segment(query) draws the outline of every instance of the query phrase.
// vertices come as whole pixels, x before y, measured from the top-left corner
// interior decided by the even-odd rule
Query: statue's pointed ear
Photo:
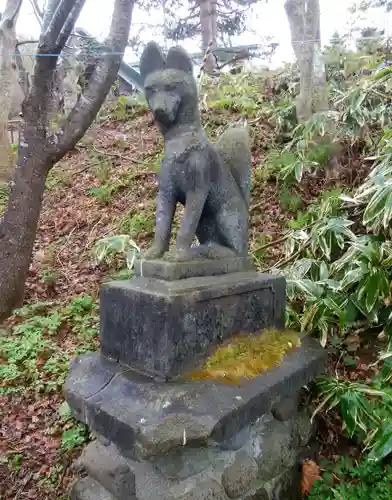
[[[185,50],[181,47],[177,46],[170,49],[167,55],[166,64],[166,68],[176,69],[181,70],[187,73],[193,73],[193,65],[191,60],[189,56]]]
[[[147,44],[142,53],[140,60],[140,72],[143,82],[149,74],[155,71],[163,70],[165,65],[163,55],[159,47],[155,42],[152,41]]]

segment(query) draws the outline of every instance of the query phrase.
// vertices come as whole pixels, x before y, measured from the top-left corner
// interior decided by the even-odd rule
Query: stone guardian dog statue
[[[234,256],[246,256],[248,251],[248,224],[251,175],[251,155],[247,130],[239,127],[233,127],[225,131],[214,145],[207,137],[200,120],[198,92],[191,59],[181,47],[172,47],[165,58],[156,42],[149,42],[141,55],[140,70],[149,107],[164,137],[164,155],[159,174],[159,191],[157,199],[155,235],[153,245],[144,255],[145,260],[160,259],[175,261],[187,261],[199,256],[210,258],[218,258]],[[172,224],[178,202],[185,206],[184,213],[176,239],[175,247],[169,251]],[[192,245],[196,235],[200,245],[196,247]]]

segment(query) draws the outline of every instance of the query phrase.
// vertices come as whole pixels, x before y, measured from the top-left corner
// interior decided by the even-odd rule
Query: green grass
[[[11,394],[29,390],[49,392],[59,390],[64,384],[71,356],[95,348],[98,331],[98,308],[91,296],[74,297],[66,306],[57,306],[52,303],[37,303],[18,310],[11,320],[13,325],[7,334],[0,336],[0,358],[2,362],[0,366],[0,394]],[[70,351],[64,349],[63,341],[70,337]]]
[[[311,492],[309,500],[392,500],[392,464],[386,465],[364,461],[358,464],[346,458],[341,457],[340,461],[334,465],[326,463],[325,467],[325,471],[322,476],[322,480],[317,482]]]

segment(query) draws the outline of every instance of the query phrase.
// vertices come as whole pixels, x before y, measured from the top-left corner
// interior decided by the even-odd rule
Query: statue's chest
[[[175,191],[184,194],[195,186],[195,183],[200,174],[199,170],[200,166],[197,161],[195,161],[194,155],[184,153],[182,154],[174,155],[169,158],[164,159],[161,166],[161,182],[167,183],[174,188]]]

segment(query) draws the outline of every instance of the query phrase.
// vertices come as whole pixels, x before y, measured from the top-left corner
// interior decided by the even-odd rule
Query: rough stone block
[[[209,468],[214,466],[215,461],[222,461],[222,455],[233,455],[230,453],[225,454],[220,452],[216,447],[212,448],[207,446],[199,448],[189,448],[184,446],[172,452],[162,455],[158,455],[151,461],[158,471],[167,479],[175,481],[180,481],[201,473]]]
[[[231,498],[236,498],[244,494],[249,491],[258,474],[258,468],[256,460],[248,455],[247,453],[241,452],[237,454],[234,463],[225,469],[222,476],[222,484],[227,495]]]
[[[231,498],[241,500],[281,500],[296,499],[299,489],[298,482],[299,462],[293,466],[293,460],[302,450],[299,436],[309,424],[308,414],[304,411],[284,423],[275,420],[270,412],[248,426],[249,430],[244,437],[241,432],[243,444],[239,451],[226,450],[213,441],[200,448],[189,447],[186,443],[166,454],[151,457],[147,460],[135,461],[122,456],[117,447],[112,443],[106,446],[97,441],[91,442],[79,461],[91,463],[87,468],[90,476],[75,485],[72,500],[108,499],[165,500],[227,500]],[[124,495],[124,490],[115,489],[118,479],[117,473],[120,469],[130,471],[132,488],[129,496]]]
[[[221,275],[225,274],[249,271],[254,270],[253,261],[247,257],[240,257],[237,256],[218,259],[195,259],[190,261],[180,262],[176,262],[166,261],[161,259],[157,260],[135,260],[134,271],[136,277],[154,278],[167,281],[174,281],[189,278]]]
[[[283,359],[280,365],[258,377],[239,386],[215,382],[158,382],[137,376],[128,368],[114,362],[110,363],[98,352],[76,358],[72,364],[69,376],[65,386],[65,396],[75,415],[92,429],[118,446],[122,453],[129,457],[148,458],[187,446],[191,447],[206,446],[211,440],[221,444],[222,449],[236,449],[248,438],[247,427],[269,411],[278,397],[288,397],[312,380],[325,369],[326,351],[312,338],[303,338],[301,347]],[[285,425],[271,417],[275,425]],[[244,429],[243,436],[234,436]],[[282,453],[288,452],[282,444]]]
[[[113,496],[98,483],[92,478],[88,476],[79,480],[74,483],[71,492],[71,500],[117,500]]]
[[[104,445],[94,440],[84,451],[79,461],[84,468],[92,478],[99,482],[104,488],[114,495],[117,500],[131,500],[136,499],[136,489],[135,476],[127,463],[126,459],[116,452],[113,446]]]
[[[242,499],[240,500],[271,500],[270,497],[269,492],[263,487],[265,486],[260,486],[252,489],[240,498]]]
[[[275,403],[272,409],[272,413],[275,418],[280,421],[285,421],[291,418],[297,414],[300,403],[301,396],[300,392],[296,392],[296,393]]]
[[[252,272],[244,272],[211,277],[191,278],[171,282],[141,277],[126,281],[108,283],[102,287],[100,300],[101,322],[101,352],[106,356],[147,374],[168,378],[178,374],[201,360],[210,348],[238,333],[253,333],[267,327],[283,328],[285,313],[285,278]]]
[[[193,487],[178,497],[178,493],[172,498],[178,498],[178,500],[227,500],[227,497],[221,485],[214,479],[210,479],[201,484],[194,484]]]
[[[300,500],[303,498],[301,494],[301,478],[300,469],[297,465],[293,467],[289,468],[265,484],[265,489],[268,494],[268,500]]]
[[[143,458],[159,455],[163,455],[171,450],[180,448],[186,444],[193,446],[203,446],[207,444],[209,439],[213,422],[211,418],[201,419],[185,413],[181,413],[173,415],[168,415],[159,422],[155,422],[149,426],[147,418],[143,431],[139,435],[135,445],[138,457]]]
[[[298,412],[296,416],[291,419],[292,425],[293,438],[295,441],[295,446],[303,447],[309,444],[309,442],[314,434],[315,428],[314,422],[311,422],[311,415],[310,411],[306,407],[302,411]]]
[[[255,457],[258,465],[258,472],[260,480],[265,482],[282,473],[288,467],[292,467],[296,461],[297,457],[297,449],[292,445],[296,444],[293,437],[292,421],[283,423],[271,418],[270,421],[263,419],[251,429],[254,436],[253,440],[249,441],[251,446],[253,442],[260,442],[259,448],[262,452]]]
[[[104,461],[99,457],[103,454],[105,464],[100,468],[93,466],[95,478],[88,477],[80,484],[75,485],[78,494],[93,491],[98,492],[103,495],[103,491],[108,497],[104,496],[103,499],[118,500],[124,499],[129,500],[175,500],[169,491],[170,485],[162,475],[156,469],[150,462],[137,462],[121,455],[117,447],[112,443],[107,446],[95,441],[88,444],[85,450],[84,455],[90,456],[89,461]],[[124,496],[125,490],[117,488],[117,495],[111,495],[115,490],[118,483],[118,477],[117,473],[113,474],[108,473],[109,470],[118,471],[119,467],[127,467],[131,473],[130,482],[131,486],[129,489],[132,493],[128,496]],[[83,456],[77,462],[87,462]],[[90,497],[81,497],[81,500],[89,499]],[[97,500],[101,497],[98,496],[93,498]],[[107,488],[103,487],[104,481]],[[74,499],[79,500],[79,496]]]

